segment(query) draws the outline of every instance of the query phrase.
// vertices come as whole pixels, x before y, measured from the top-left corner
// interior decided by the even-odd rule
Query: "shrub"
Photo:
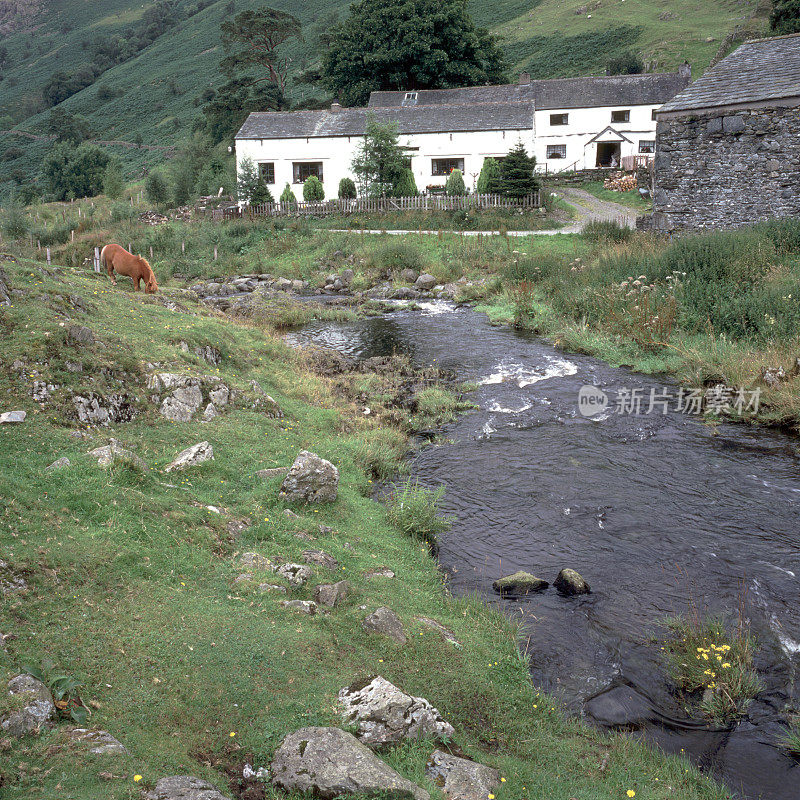
[[[500,168],[500,164],[495,158],[487,157],[484,160],[477,182],[476,189],[479,194],[497,194],[501,192],[502,188]]]
[[[21,239],[27,235],[29,228],[29,221],[24,208],[16,199],[12,199],[11,203],[3,210],[2,217],[0,217],[0,225],[5,235],[12,239]]]
[[[359,439],[355,455],[357,461],[367,474],[380,480],[387,480],[397,473],[400,464],[407,449],[406,439],[400,431],[390,427],[384,427],[369,431]]]
[[[113,204],[110,212],[112,221],[117,223],[131,219],[137,215],[137,212],[129,203],[123,202]]]
[[[630,228],[620,225],[617,221],[606,221],[594,220],[585,225],[582,231],[583,236],[590,241],[595,242],[624,242],[629,240],[634,233]]]
[[[386,270],[397,271],[407,268],[422,272],[426,266],[426,261],[423,251],[416,245],[398,236],[381,245],[375,255],[376,265]]]
[[[253,190],[250,199],[250,203],[254,205],[268,203],[273,203],[274,199],[266,183],[260,176]]]
[[[760,690],[760,681],[753,667],[754,642],[743,619],[739,620],[735,630],[729,631],[724,621],[717,617],[703,619],[693,610],[687,617],[677,617],[666,620],[671,636],[664,641],[664,655],[667,672],[679,689],[689,693],[701,694],[698,706],[706,716],[721,721],[735,719],[743,714],[747,704]]]
[[[510,151],[500,164],[500,176],[502,192],[509,197],[522,198],[527,196],[539,189],[539,181],[535,174],[536,158],[528,155],[523,144],[519,142],[517,146]]]
[[[1,159],[3,161],[10,161],[18,159],[24,155],[24,151],[20,148],[15,146],[11,146],[6,149],[3,153]]]
[[[418,192],[413,172],[410,168],[405,168],[394,185],[394,195],[397,197],[413,197],[417,196]]]
[[[297,199],[292,190],[288,182],[285,187],[280,197],[280,202],[285,204],[292,203],[296,203]]]
[[[168,188],[166,180],[163,174],[160,170],[154,170],[149,173],[145,182],[145,194],[149,202],[155,205],[160,206],[166,204],[168,197]]]
[[[306,180],[303,185],[303,196],[305,201],[310,202],[314,202],[323,201],[325,198],[325,193],[323,185],[317,176],[311,175]]]
[[[437,548],[439,537],[448,531],[452,525],[452,519],[439,515],[438,504],[446,491],[442,485],[435,490],[424,489],[410,479],[395,487],[388,500],[388,514],[390,519],[404,534],[425,542],[433,549]]]
[[[356,199],[357,193],[355,182],[350,177],[345,177],[340,180],[338,191],[338,197],[341,199]]]
[[[106,168],[103,181],[103,190],[105,195],[112,199],[116,200],[122,195],[124,184],[121,166],[117,160],[112,159]]]
[[[445,193],[449,196],[462,196],[466,194],[466,188],[461,170],[457,169],[453,169],[447,179],[445,186]]]

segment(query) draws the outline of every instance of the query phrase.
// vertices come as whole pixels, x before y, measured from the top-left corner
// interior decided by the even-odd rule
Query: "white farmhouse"
[[[517,84],[452,89],[399,92],[372,92],[367,108],[344,108],[335,102],[328,111],[252,112],[236,136],[237,166],[247,157],[256,163],[276,199],[287,182],[301,200],[302,183],[313,174],[324,183],[326,199],[336,198],[340,179],[352,176],[351,166],[370,114],[380,122],[396,122],[419,191],[443,186],[447,176],[455,167],[463,171],[466,185],[474,187],[485,157],[503,158],[520,140],[536,157],[539,170],[547,172],[602,167],[619,167],[633,155],[652,156],[655,149],[655,111],[689,84],[690,74],[687,64],[676,73],[576,78],[533,81],[524,73]]]

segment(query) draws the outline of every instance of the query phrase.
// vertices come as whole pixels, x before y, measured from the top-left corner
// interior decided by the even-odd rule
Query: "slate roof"
[[[401,134],[501,130],[524,130],[533,128],[534,104],[528,101],[490,102],[467,105],[463,104],[388,108],[343,108],[337,111],[325,110],[282,112],[252,112],[237,134],[235,139],[259,139],[352,136],[363,136],[368,114],[373,114],[380,122],[395,121]]]
[[[749,41],[712,67],[694,83],[661,108],[659,112],[675,112],[706,109],[745,103],[767,101],[800,96],[800,34]]]
[[[688,85],[690,79],[677,73],[646,73],[634,75],[601,76],[540,80],[534,80],[527,84],[510,84],[506,85],[418,91],[416,106],[435,106],[447,104],[472,104],[492,102],[533,101],[539,110],[591,107],[623,107],[641,105],[662,104],[671,99]],[[406,92],[377,91],[370,94],[369,107],[399,107],[403,105]]]

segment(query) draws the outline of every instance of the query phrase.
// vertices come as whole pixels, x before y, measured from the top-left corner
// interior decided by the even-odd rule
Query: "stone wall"
[[[679,117],[659,120],[657,128],[657,151],[655,162],[653,229],[668,231],[733,228],[770,218],[800,215],[800,108],[796,107],[750,108],[726,113],[719,111],[687,114]]]

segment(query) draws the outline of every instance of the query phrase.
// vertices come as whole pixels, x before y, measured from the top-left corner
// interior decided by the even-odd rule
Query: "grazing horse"
[[[106,267],[113,284],[117,285],[114,273],[131,277],[135,291],[139,291],[139,281],[144,280],[146,293],[153,293],[157,291],[158,287],[154,273],[147,260],[137,255],[133,255],[118,244],[109,244],[103,247],[100,255],[101,261]]]

